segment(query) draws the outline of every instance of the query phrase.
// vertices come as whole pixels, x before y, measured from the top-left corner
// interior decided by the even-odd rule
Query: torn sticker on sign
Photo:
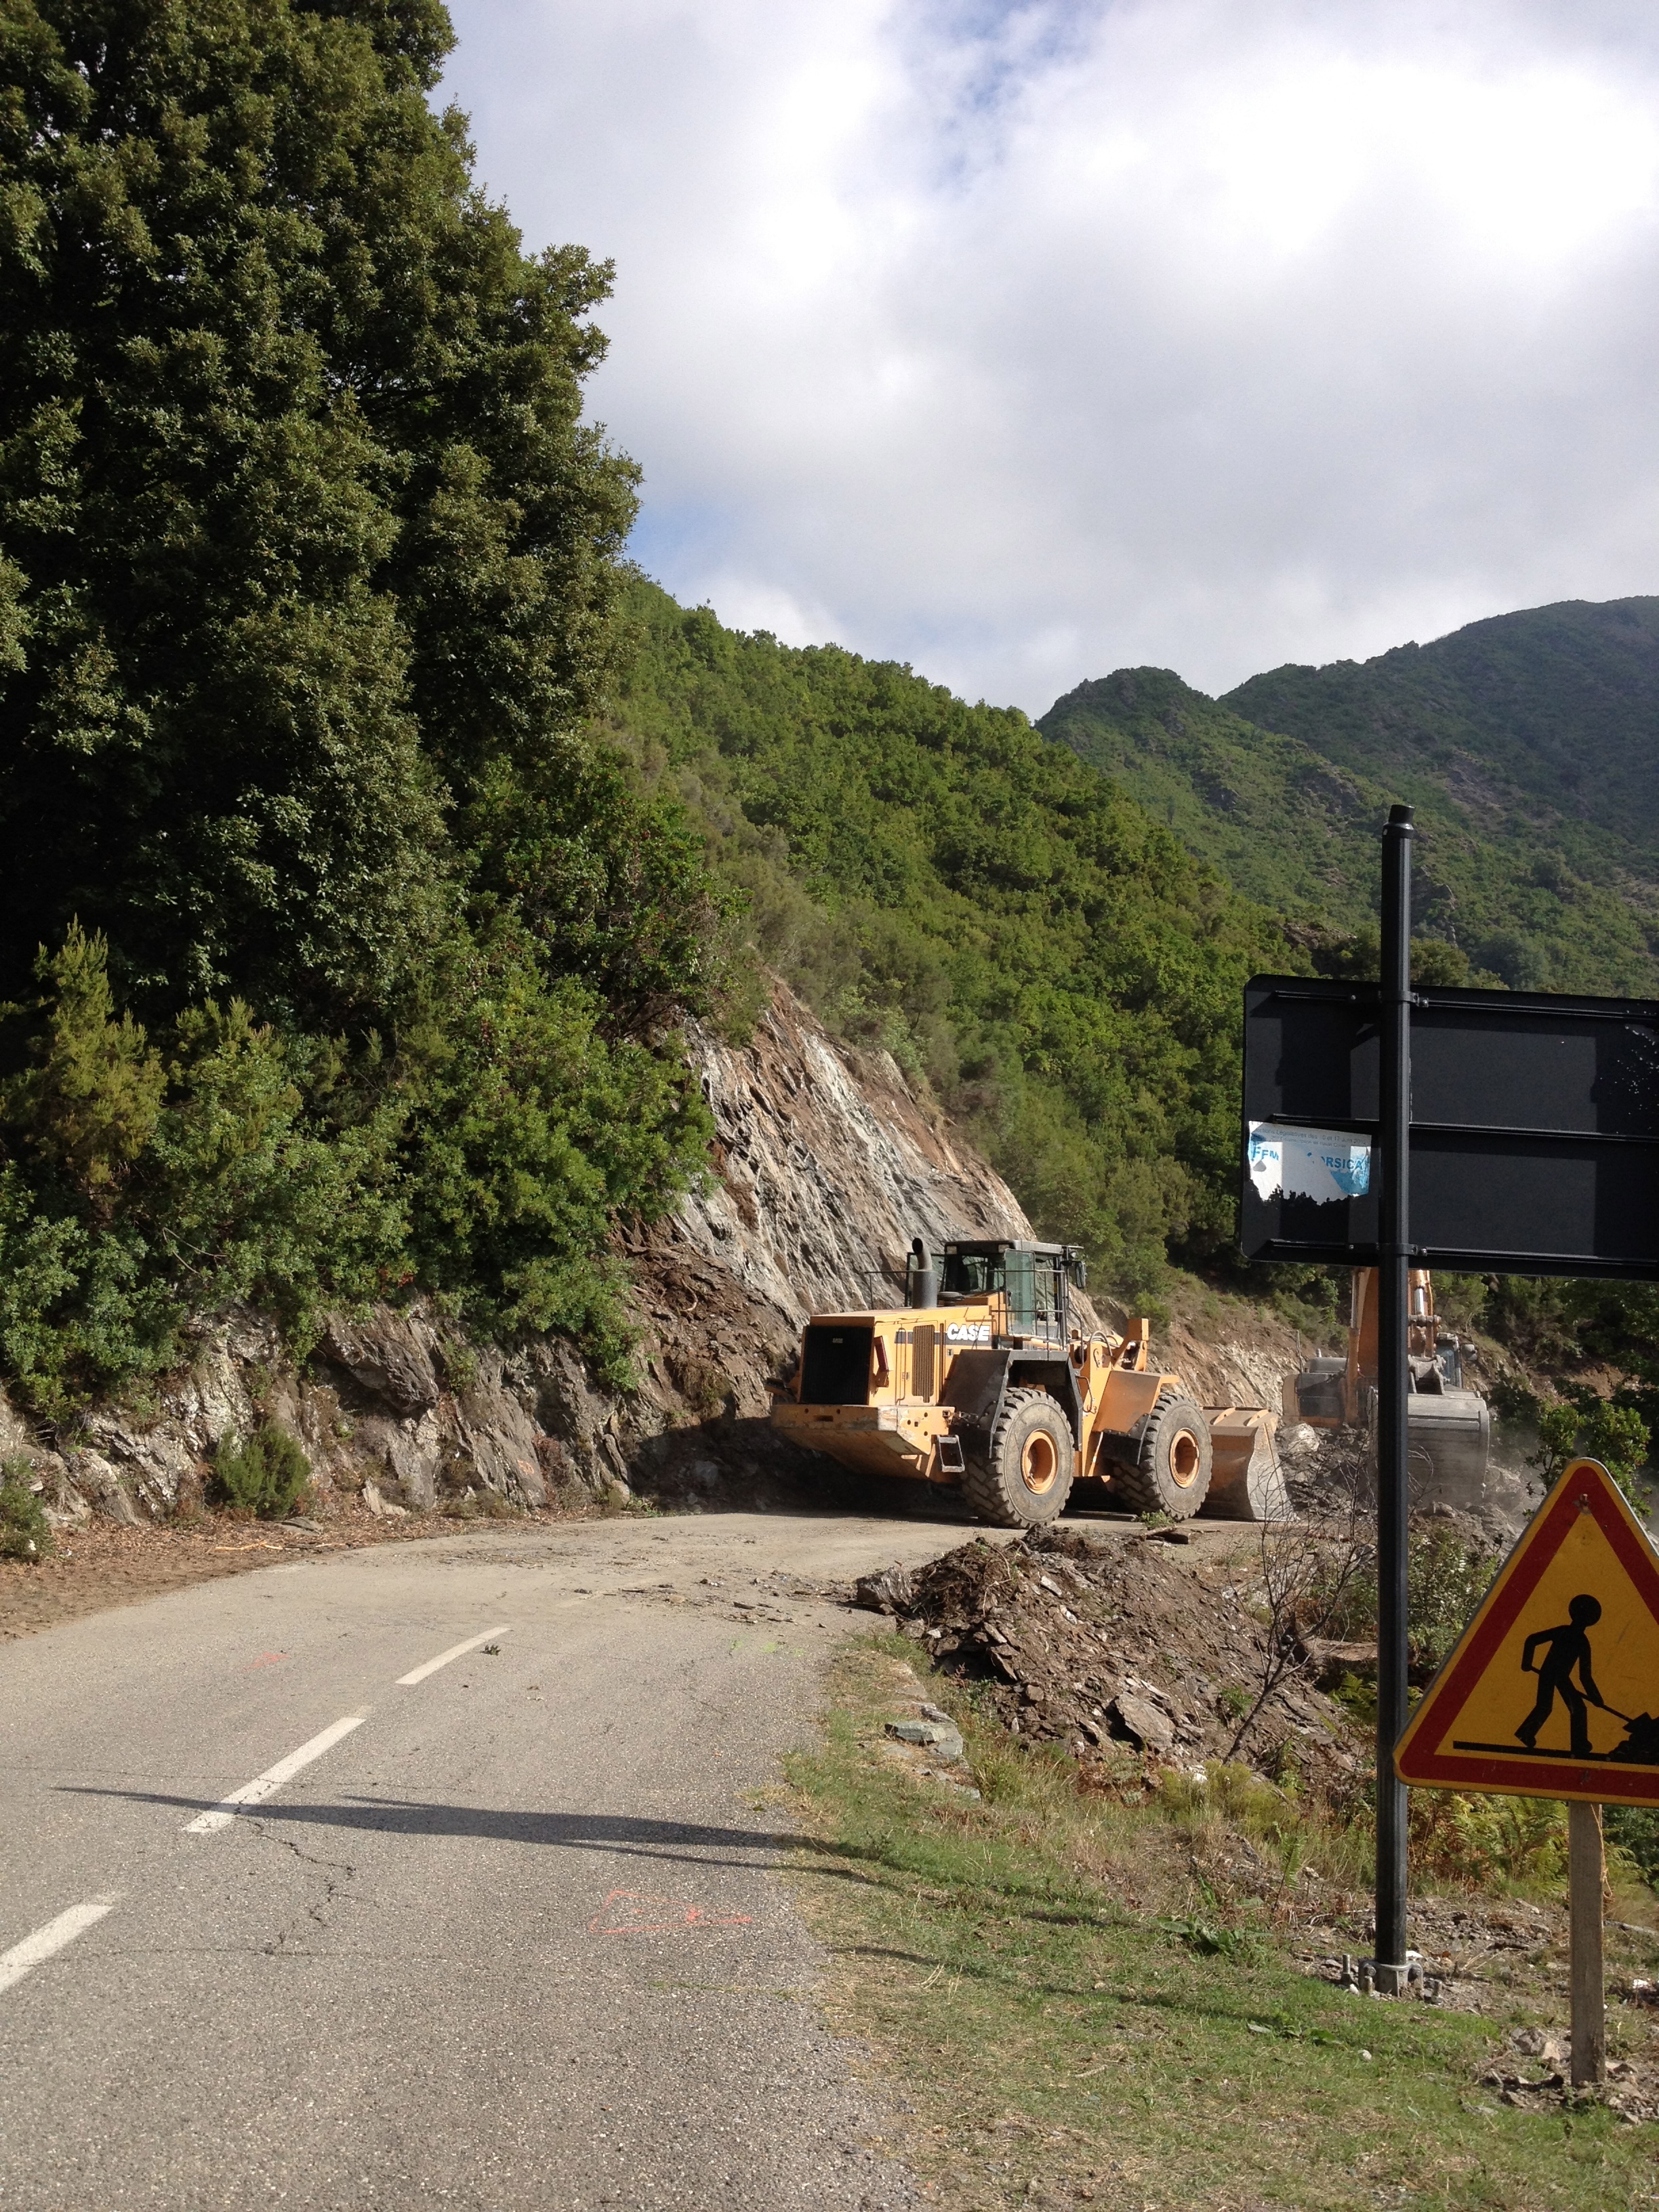
[[[1367,1137],[1318,1129],[1252,1121],[1249,1130],[1248,1169],[1253,1186],[1260,1198],[1308,1198],[1318,1203],[1339,1203],[1366,1195],[1370,1189],[1371,1144]]]

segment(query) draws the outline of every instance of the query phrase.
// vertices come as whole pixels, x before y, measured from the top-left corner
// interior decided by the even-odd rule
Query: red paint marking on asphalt
[[[283,1662],[288,1655],[279,1652],[269,1652],[262,1655],[249,1665],[244,1671],[252,1671],[258,1668]]]
[[[589,1932],[608,1936],[678,1932],[687,1928],[750,1924],[752,1916],[737,1913],[716,1913],[694,1904],[687,1904],[619,1887],[609,1893],[600,1910],[589,1924]],[[622,1924],[604,1924],[610,1920]]]

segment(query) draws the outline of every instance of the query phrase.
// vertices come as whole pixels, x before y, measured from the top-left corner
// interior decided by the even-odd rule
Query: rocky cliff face
[[[276,1333],[260,1316],[239,1312],[203,1323],[191,1361],[143,1401],[92,1408],[73,1436],[38,1434],[0,1397],[0,1454],[27,1455],[54,1515],[71,1521],[97,1510],[131,1522],[170,1515],[201,1494],[218,1440],[272,1418],[301,1437],[325,1502],[362,1501],[372,1512],[420,1511],[449,1502],[539,1505],[557,1496],[620,1500],[639,1486],[679,1499],[764,1486],[793,1457],[765,1429],[766,1379],[793,1346],[808,1312],[895,1300],[911,1237],[1032,1233],[1010,1191],[983,1160],[913,1097],[892,1060],[836,1046],[799,1002],[780,987],[746,1046],[696,1032],[689,1045],[717,1127],[709,1186],[654,1229],[621,1242],[636,1285],[639,1389],[625,1395],[602,1389],[562,1340],[480,1346],[422,1309],[337,1322],[301,1371],[286,1360]]]

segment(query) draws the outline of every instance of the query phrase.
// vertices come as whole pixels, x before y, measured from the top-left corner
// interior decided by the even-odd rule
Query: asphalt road
[[[809,1739],[824,1661],[848,1617],[796,1589],[904,1558],[915,1564],[963,1540],[949,1524],[711,1515],[483,1535],[334,1555],[197,1587],[0,1646],[0,2208],[14,2212],[112,2212],[128,2207],[466,2208],[466,2212],[586,2212],[601,2207],[883,2212],[915,2201],[905,2174],[872,2148],[885,2108],[818,2020],[811,1995],[821,1962],[776,1876],[775,1818],[758,1801],[787,1747]]]

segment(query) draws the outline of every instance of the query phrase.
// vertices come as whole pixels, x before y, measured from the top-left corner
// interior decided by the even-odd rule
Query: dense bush
[[[43,1556],[52,1548],[52,1532],[40,1500],[32,1486],[32,1467],[27,1459],[16,1458],[0,1462],[0,1557],[32,1559]]]
[[[625,1371],[620,1273],[606,1253],[607,1223],[623,1207],[647,1214],[671,1202],[700,1167],[706,1112],[678,1058],[650,1044],[604,1033],[605,1001],[574,978],[546,983],[532,961],[507,946],[477,960],[458,1013],[398,1054],[304,1037],[257,1021],[241,1001],[185,1009],[167,1029],[165,1055],[141,1025],[112,1012],[102,941],[72,929],[62,952],[39,963],[46,990],[29,1060],[0,1093],[0,1362],[40,1410],[59,1418],[87,1395],[173,1361],[188,1315],[246,1300],[279,1316],[297,1350],[313,1341],[323,1312],[422,1285],[491,1329],[561,1328],[583,1339],[607,1372]]]
[[[266,1422],[246,1441],[228,1436],[220,1444],[214,1461],[215,1486],[222,1501],[234,1509],[272,1520],[285,1517],[304,1499],[311,1485],[311,1468],[301,1445],[293,1435],[275,1423]]]
[[[1601,1462],[1637,1509],[1644,1512],[1650,1501],[1646,1487],[1638,1478],[1648,1458],[1651,1437],[1634,1407],[1609,1402],[1584,1388],[1578,1401],[1536,1405],[1534,1421],[1540,1442],[1528,1462],[1538,1471],[1546,1486],[1552,1486],[1575,1457],[1587,1456]]]
[[[1565,1880],[1567,1855],[1566,1808],[1559,1801],[1507,1796],[1468,1796],[1440,1790],[1414,1790],[1409,1793],[1409,1844],[1413,1876],[1425,1884],[1445,1884],[1469,1889],[1554,1887]]]
[[[1414,1678],[1425,1682],[1448,1656],[1497,1571],[1499,1557],[1482,1544],[1468,1540],[1452,1524],[1413,1525],[1407,1540],[1408,1652]],[[1328,1625],[1321,1632],[1341,1640],[1369,1640],[1377,1635],[1378,1592],[1374,1555],[1369,1553],[1343,1582],[1336,1603],[1325,1608]]]
[[[1659,1889],[1659,1810],[1645,1807],[1611,1804],[1603,1808],[1604,1832],[1609,1853],[1620,1855],[1650,1887]]]

